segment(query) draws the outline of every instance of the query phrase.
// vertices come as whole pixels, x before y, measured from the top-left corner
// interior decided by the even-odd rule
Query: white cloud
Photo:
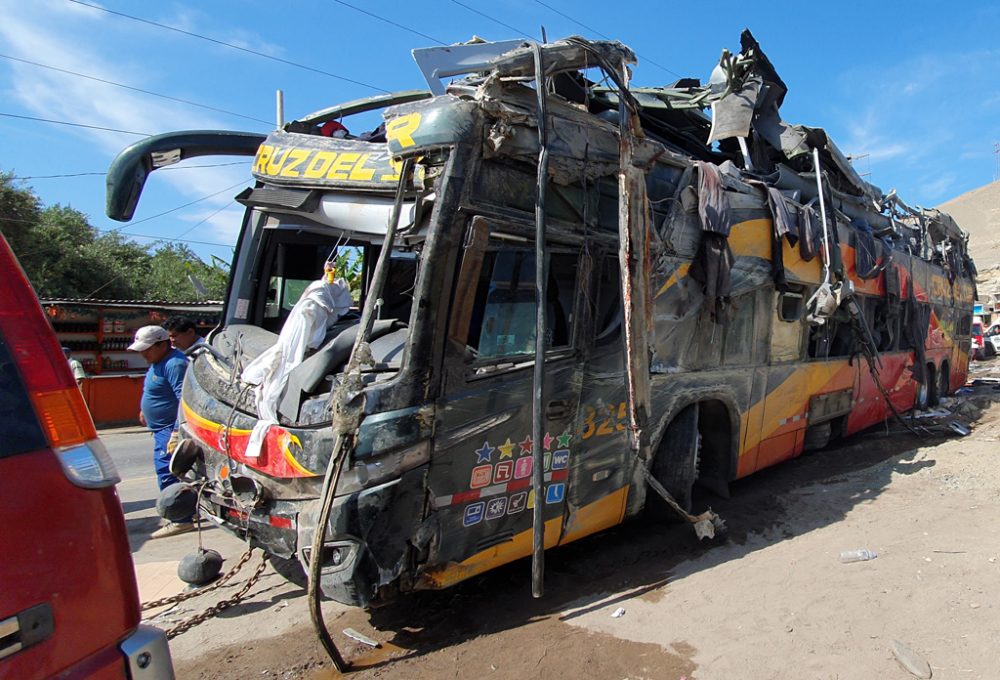
[[[151,134],[180,129],[226,128],[231,126],[218,121],[210,114],[173,102],[74,76],[11,61],[7,97],[39,117]],[[135,64],[103,54],[108,31],[134,32],[134,27],[105,20],[106,14],[70,3],[73,17],[64,16],[65,3],[40,0],[13,12],[13,3],[0,2],[4,20],[0,25],[0,41],[6,43],[5,51],[14,56],[153,91],[158,88],[146,82],[143,69]],[[166,182],[193,201],[241,181],[249,182],[249,161],[243,166],[192,169],[154,173],[147,185],[147,191],[155,191],[157,183]],[[85,139],[102,152],[94,156],[113,156],[139,137],[82,128],[66,128],[65,132]],[[205,230],[197,239],[235,242],[240,220],[212,220],[206,221]],[[229,203],[238,189],[205,200],[200,206],[211,211]],[[136,217],[141,220],[143,211],[141,202]]]
[[[266,41],[257,33],[239,28],[227,27],[223,30],[210,26],[211,18],[203,12],[197,9],[189,7],[182,7],[165,18],[159,19],[158,22],[185,31],[201,35],[242,48],[256,51],[271,56],[278,56],[284,53],[282,46]]]
[[[955,184],[957,177],[954,172],[947,172],[933,179],[924,182],[920,188],[923,196],[925,196],[927,201],[934,202],[938,199],[945,197],[951,187]]]

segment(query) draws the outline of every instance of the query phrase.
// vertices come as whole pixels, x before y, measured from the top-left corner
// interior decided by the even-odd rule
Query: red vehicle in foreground
[[[4,238],[0,234],[0,522],[0,678],[14,679],[64,677],[155,679],[174,677],[166,637],[159,629],[140,624],[140,605],[125,523],[115,485],[120,479],[97,433],[88,410],[52,330],[25,275]]]

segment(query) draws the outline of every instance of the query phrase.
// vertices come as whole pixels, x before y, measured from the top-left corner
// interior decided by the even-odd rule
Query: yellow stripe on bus
[[[530,529],[516,534],[511,540],[492,547],[473,555],[459,563],[454,563],[423,573],[418,582],[418,589],[443,589],[472,577],[531,554],[533,533]],[[622,522],[629,487],[625,486],[573,513],[567,522],[567,534],[560,539],[562,516],[545,521],[544,546],[549,549],[583,537]]]

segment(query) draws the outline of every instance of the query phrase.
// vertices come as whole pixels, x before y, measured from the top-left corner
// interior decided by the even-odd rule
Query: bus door
[[[760,443],[756,458],[755,469],[759,470],[801,453],[810,387],[810,366],[804,362],[806,340],[804,316],[806,291],[804,287],[791,285],[788,291],[782,292],[775,290],[772,295],[769,315],[771,320],[770,355],[764,392],[764,408],[760,426]]]
[[[442,538],[437,562],[461,562],[476,554],[477,571],[530,554],[533,505],[537,502],[545,504],[545,547],[555,546],[561,534],[575,436],[573,428],[579,403],[580,365],[576,345],[580,249],[553,243],[548,246],[546,320],[547,326],[543,415],[545,422],[543,440],[535,443],[532,436],[532,393],[536,322],[535,309],[535,245],[506,233],[502,224],[476,217],[472,222],[456,285],[445,354],[445,387],[438,403],[434,450],[428,483]],[[537,500],[532,490],[533,450],[538,445],[544,449],[544,494]]]
[[[566,543],[620,523],[624,516],[632,467],[630,448],[626,429],[628,420],[625,385],[624,334],[624,315],[617,253],[591,259],[588,265],[593,270],[588,278],[594,283],[588,294],[592,319],[585,341],[587,345],[577,425],[572,438],[567,520],[562,542]]]

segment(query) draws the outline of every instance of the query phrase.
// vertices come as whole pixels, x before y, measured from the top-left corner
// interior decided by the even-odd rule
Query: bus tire
[[[699,404],[691,404],[680,411],[669,424],[658,446],[651,468],[652,474],[667,490],[684,510],[690,511],[692,503],[692,492],[698,473],[700,446],[700,435],[698,429]],[[656,493],[652,488],[647,488],[646,510],[649,517],[659,521],[668,521],[677,517],[675,513]]]
[[[933,363],[928,363],[926,369],[926,382],[928,386],[928,406],[933,407],[938,405],[940,396],[939,391],[939,383],[937,377],[937,371]]]
[[[915,398],[913,406],[913,410],[926,410],[929,406],[929,376],[925,376],[923,383],[917,383]]]
[[[946,360],[942,362],[939,373],[939,398],[950,395],[952,391],[950,384],[951,379],[949,362]]]

